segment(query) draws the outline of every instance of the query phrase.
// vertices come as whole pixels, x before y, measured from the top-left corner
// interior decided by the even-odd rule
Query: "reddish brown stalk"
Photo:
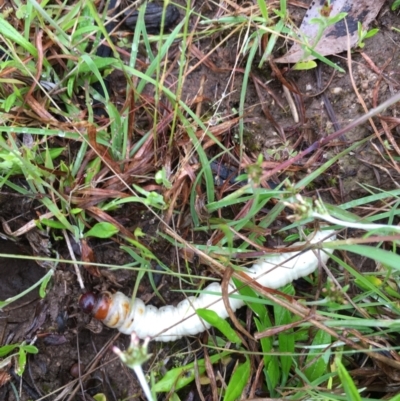
[[[224,272],[223,277],[221,284],[221,288],[222,296],[225,308],[228,313],[229,317],[237,330],[248,338],[254,341],[254,338],[242,325],[237,318],[235,314],[230,305],[229,298],[229,283],[231,279],[233,272],[234,272],[232,268],[226,268]],[[248,348],[247,341],[238,333],[237,333],[245,347]]]

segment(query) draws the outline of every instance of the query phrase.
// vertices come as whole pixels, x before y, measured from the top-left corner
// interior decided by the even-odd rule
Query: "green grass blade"
[[[22,47],[32,55],[32,56],[37,57],[38,55],[36,47],[34,46],[27,40],[10,24],[6,21],[2,15],[0,15],[0,34],[9,39],[11,42],[16,43]]]
[[[369,246],[352,244],[354,245],[334,245],[334,249],[341,250],[351,252],[368,258],[374,260],[392,268],[396,270],[400,270],[400,255],[397,255],[396,253]],[[327,248],[332,248],[332,243],[330,247],[327,242]]]
[[[341,382],[345,392],[348,398],[348,400],[355,401],[362,401],[361,397],[358,391],[354,382],[344,366],[341,361],[338,356],[335,360],[335,364],[336,364],[339,376]]]

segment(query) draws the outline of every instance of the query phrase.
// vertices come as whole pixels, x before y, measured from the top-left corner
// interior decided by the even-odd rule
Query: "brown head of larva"
[[[88,314],[92,314],[92,316],[99,320],[105,319],[108,313],[111,301],[111,294],[107,292],[97,295],[91,292],[87,292],[80,297],[79,302],[79,306],[84,313]]]
[[[80,296],[79,301],[79,306],[82,311],[86,314],[91,314],[97,302],[97,297],[98,296],[91,292],[88,292]]]

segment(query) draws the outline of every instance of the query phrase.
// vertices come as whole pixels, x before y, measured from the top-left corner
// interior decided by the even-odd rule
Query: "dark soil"
[[[118,360],[110,349],[113,344],[123,349],[128,346],[129,338],[115,331],[95,324],[78,309],[77,302],[81,294],[72,265],[60,263],[47,289],[46,298],[40,299],[37,289],[0,311],[0,345],[31,341],[40,349],[38,354],[29,356],[26,370],[21,381],[15,377],[0,388],[0,400],[17,400],[14,391],[20,392],[20,399],[73,400],[91,400],[93,395],[104,392],[107,400],[144,399],[133,373]],[[304,149],[312,143],[334,131],[332,123],[326,113],[320,96],[313,96],[319,92],[314,71],[289,72],[286,76],[301,91],[305,113],[299,123],[294,122],[280,84],[267,65],[260,70],[254,67],[254,74],[266,83],[285,109],[264,92],[265,100],[274,119],[285,130],[286,140],[281,138],[263,112],[255,87],[251,83],[247,91],[245,127],[247,152],[254,155],[261,152],[268,162],[287,158],[289,150],[303,136],[297,149]],[[353,77],[360,94],[369,108],[384,101],[394,92],[399,90],[400,74],[399,34],[390,28],[400,26],[398,17],[385,5],[374,24],[381,30],[376,36],[368,40],[364,52],[383,73],[374,73],[360,53],[353,53]],[[332,203],[342,203],[367,195],[366,185],[383,189],[392,188],[399,179],[397,173],[390,170],[382,154],[382,145],[375,139],[347,155],[316,183],[320,192]],[[222,117],[234,114],[238,104],[243,76],[239,71],[232,77],[232,69],[236,62],[237,37],[232,38],[209,58],[220,71],[214,71],[202,63],[188,76],[183,90],[182,99],[194,99],[202,85],[204,100],[202,113],[214,114]],[[346,54],[330,57],[347,70],[346,74],[336,73],[325,92],[341,128],[364,113],[353,90],[347,69]],[[30,260],[2,257],[0,261],[0,300],[16,295],[36,282],[45,274],[45,268]],[[158,226],[154,219],[143,211],[125,208],[118,217],[128,227],[140,227],[147,236],[147,244],[158,257],[173,270],[177,270],[179,258],[172,246],[156,236]],[[154,356],[143,368],[162,372],[174,365],[189,362],[183,359],[187,351],[197,352],[199,345],[196,339],[183,339],[177,343],[165,344],[152,343],[150,349]],[[0,254],[45,256],[47,246],[52,257],[58,252],[61,259],[70,259],[66,246],[57,242],[51,235],[46,246],[40,241],[34,250],[34,240],[23,237],[16,242],[0,240]],[[136,272],[122,268],[95,278],[82,269],[86,288],[92,290],[121,290],[127,294],[131,294]],[[97,262],[118,266],[132,262],[129,256],[113,241],[90,242]],[[346,134],[321,154],[312,167],[322,163],[354,142],[371,134],[370,126],[364,125]],[[180,294],[172,291],[179,283],[161,274],[153,277],[166,303],[176,304],[181,298]],[[139,295],[157,306],[162,305],[147,277],[141,283]],[[9,221],[22,212],[13,210],[14,197],[6,197],[1,204],[0,214]],[[293,180],[300,180],[309,170],[306,162],[293,173]],[[333,72],[330,68],[322,66],[322,88],[327,85]],[[195,44],[205,54],[216,44],[209,40]],[[79,361],[81,365],[80,381],[71,375],[71,367]],[[300,21],[305,10],[293,9],[293,19]],[[188,391],[188,399],[199,399],[194,385]],[[199,59],[192,54],[188,58],[189,67],[199,64]],[[123,87],[116,72],[112,88]],[[192,268],[200,275],[206,268],[195,263]],[[24,222],[16,220],[12,229],[20,227],[32,217],[27,216]],[[315,189],[307,189],[306,195],[316,195]],[[246,60],[240,58],[238,67],[243,68]],[[392,109],[391,113],[398,116],[399,110]],[[215,12],[211,3],[209,13]],[[177,47],[170,50],[177,52]]]

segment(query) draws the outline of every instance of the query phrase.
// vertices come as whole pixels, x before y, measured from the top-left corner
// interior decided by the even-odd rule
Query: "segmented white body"
[[[228,317],[228,313],[224,305],[221,294],[221,285],[217,283],[210,283],[198,297],[191,296],[179,303],[176,307],[171,305],[158,308],[150,305],[146,306],[142,300],[138,299],[132,300],[120,292],[111,295],[112,300],[106,318],[101,321],[110,328],[116,328],[124,334],[131,334],[135,331],[139,338],[151,337],[155,340],[164,342],[173,341],[187,335],[195,335],[209,328],[209,324],[198,317],[195,312],[197,309],[204,308],[215,311],[218,315],[224,319]],[[311,250],[302,253],[298,252],[278,254],[263,258],[245,272],[248,276],[264,286],[273,289],[277,289],[301,277],[308,275],[316,270],[320,260],[326,262],[333,251],[328,249],[320,252]],[[336,237],[334,231],[318,231],[311,236],[310,243],[316,243],[326,239],[333,241]],[[243,301],[230,296],[229,301],[231,309],[235,311],[244,305]],[[235,286],[232,280],[229,284],[229,292],[234,291]]]

